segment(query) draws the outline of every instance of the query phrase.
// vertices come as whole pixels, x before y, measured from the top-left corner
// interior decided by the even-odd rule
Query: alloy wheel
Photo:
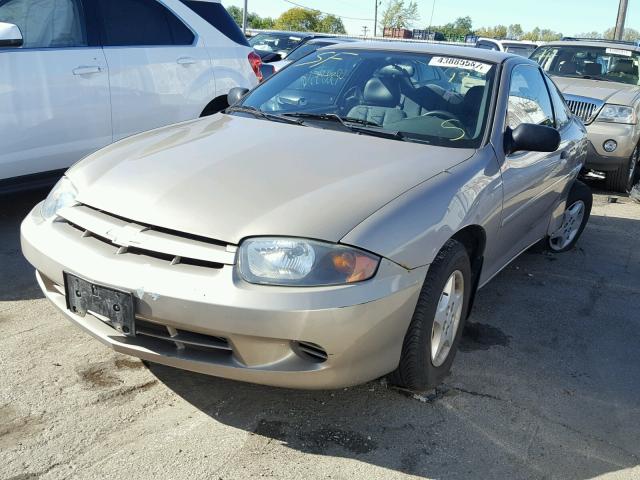
[[[549,243],[550,248],[555,251],[560,251],[566,248],[575,239],[579,232],[583,221],[586,209],[584,202],[580,200],[574,203],[565,210],[561,227],[550,236]]]
[[[464,298],[464,277],[461,271],[457,270],[451,274],[444,287],[438,303],[433,323],[431,337],[431,360],[434,367],[438,367],[445,363],[452,348],[461,321]]]

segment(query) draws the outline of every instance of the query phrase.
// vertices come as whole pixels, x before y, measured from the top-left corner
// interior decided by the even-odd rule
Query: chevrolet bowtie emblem
[[[106,234],[110,241],[119,246],[124,247],[139,245],[140,241],[138,239],[140,233],[146,230],[146,228],[135,224],[127,224],[127,225],[109,230]]]

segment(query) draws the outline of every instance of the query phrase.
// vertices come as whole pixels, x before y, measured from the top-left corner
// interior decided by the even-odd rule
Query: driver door
[[[501,241],[503,261],[498,263],[503,264],[545,236],[547,231],[552,211],[565,186],[566,168],[569,146],[566,138],[562,138],[559,150],[550,153],[540,152],[517,152],[506,156],[501,168],[503,183],[504,198],[501,225]],[[556,122],[551,98],[544,78],[538,67],[520,64],[514,67],[511,74],[506,122],[507,128],[514,129],[522,123],[528,123],[556,127]]]

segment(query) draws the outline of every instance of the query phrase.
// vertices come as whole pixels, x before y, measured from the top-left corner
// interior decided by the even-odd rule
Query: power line
[[[374,22],[375,20],[371,18],[365,18],[353,17],[338,15],[323,11],[300,4],[290,0],[282,0],[285,2],[304,9],[312,11],[318,12],[325,15],[330,15],[344,19],[353,20],[365,21],[369,21]]]

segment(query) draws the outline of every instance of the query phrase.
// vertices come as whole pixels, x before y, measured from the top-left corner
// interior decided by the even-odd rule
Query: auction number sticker
[[[629,50],[620,49],[612,48],[606,48],[606,53],[609,54],[623,56],[631,57],[633,53]]]
[[[483,74],[488,73],[492,66],[492,65],[467,59],[452,57],[435,56],[430,61],[428,65],[446,68],[456,68],[474,71]]]

